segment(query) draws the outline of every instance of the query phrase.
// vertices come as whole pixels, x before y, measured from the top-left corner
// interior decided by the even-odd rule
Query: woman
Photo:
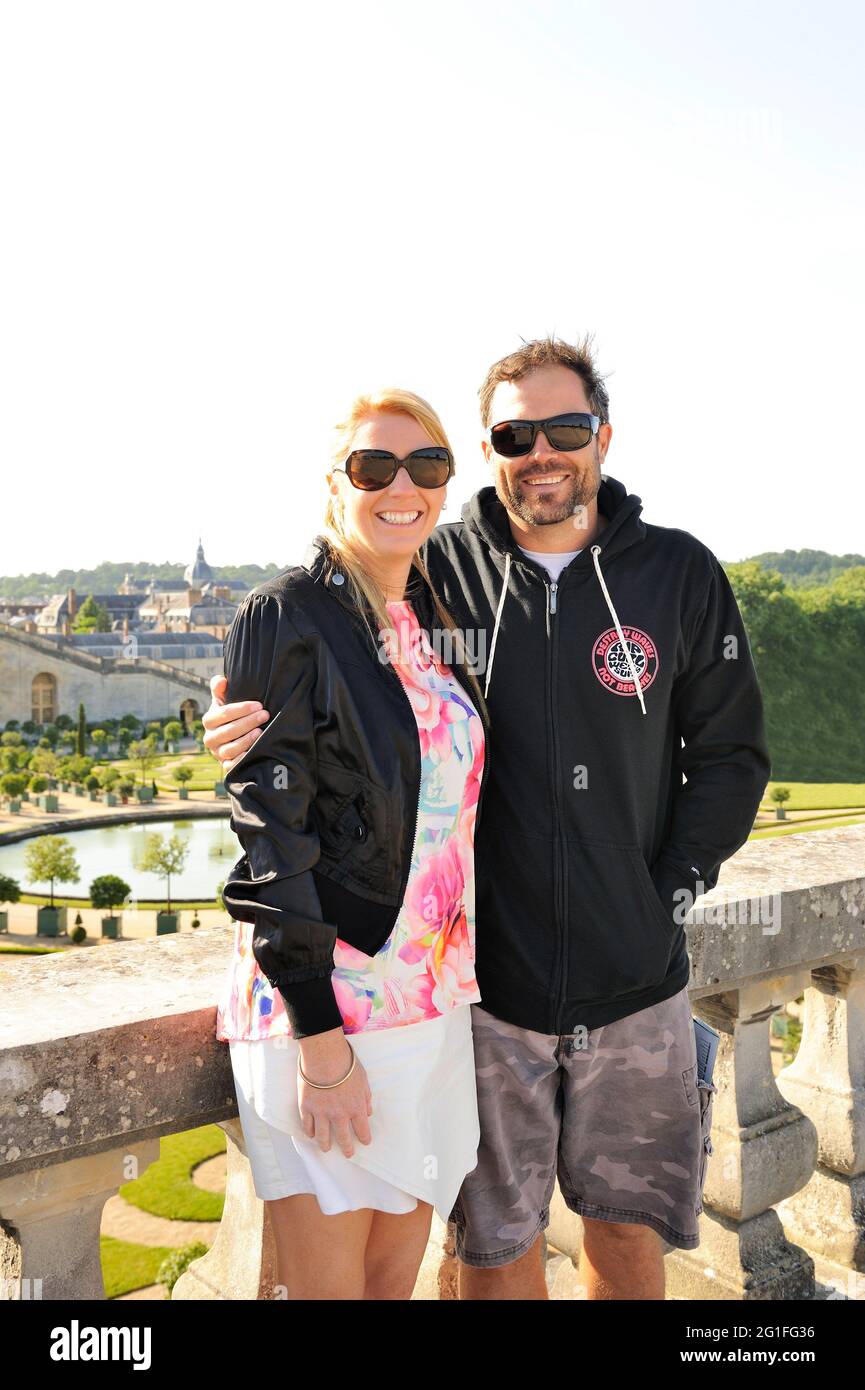
[[[279,1279],[289,1298],[410,1298],[428,1238],[433,1206],[446,1221],[465,1174],[475,1166],[479,1136],[469,1003],[480,1000],[474,974],[474,832],[485,774],[488,721],[479,686],[464,660],[463,646],[416,553],[438,521],[454,460],[442,424],[427,402],[403,390],[358,398],[337,430],[325,522],[303,562],[253,591],[241,604],[224,645],[228,700],[261,700],[270,718],[259,737],[226,774],[234,829],[245,851],[226,882],[223,901],[237,922],[233,958],[218,1010],[217,1037],[229,1042],[240,1116],[257,1194],[268,1203],[277,1244]],[[443,637],[449,644],[447,665],[437,651]]]

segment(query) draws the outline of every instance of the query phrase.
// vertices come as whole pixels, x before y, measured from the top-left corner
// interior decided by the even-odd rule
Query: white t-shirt
[[[553,582],[557,581],[562,569],[581,552],[580,549],[566,552],[552,553],[544,553],[531,551],[519,545],[520,550],[529,558],[547,569]]]

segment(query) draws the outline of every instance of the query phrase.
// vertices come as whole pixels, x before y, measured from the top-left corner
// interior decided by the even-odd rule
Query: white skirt
[[[307,1192],[315,1195],[324,1215],[369,1208],[398,1214],[414,1210],[419,1199],[432,1205],[442,1220],[447,1222],[464,1177],[476,1166],[479,1129],[470,1006],[464,1005],[417,1024],[350,1034],[350,1041],[366,1071],[372,1095],[371,1143],[365,1146],[355,1139],[355,1153],[348,1159],[336,1144],[326,1153],[303,1133],[297,1098],[298,1043],[291,1037],[229,1042],[239,1113],[257,1196],[266,1201]]]

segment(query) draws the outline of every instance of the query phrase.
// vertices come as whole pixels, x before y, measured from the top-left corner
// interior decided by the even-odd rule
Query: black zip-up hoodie
[[[550,1034],[600,1026],[670,997],[687,983],[690,971],[683,920],[694,899],[715,886],[721,864],[746,842],[770,772],[761,696],[741,615],[723,568],[710,550],[687,531],[644,523],[640,498],[603,474],[597,504],[609,524],[562,570],[557,583],[518,547],[494,487],[482,488],[462,509],[462,522],[439,525],[421,551],[434,584],[482,661],[494,741],[483,811],[476,832],[476,966],[483,1007],[509,1023]]]

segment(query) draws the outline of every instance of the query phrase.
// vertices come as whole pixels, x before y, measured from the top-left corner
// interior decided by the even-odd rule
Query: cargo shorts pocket
[[[713,1083],[698,1079],[697,1084],[700,1112],[701,1145],[699,1159],[699,1189],[696,1210],[699,1215],[703,1208],[703,1196],[709,1157],[713,1152],[711,1133],[713,1103],[717,1088]]]

